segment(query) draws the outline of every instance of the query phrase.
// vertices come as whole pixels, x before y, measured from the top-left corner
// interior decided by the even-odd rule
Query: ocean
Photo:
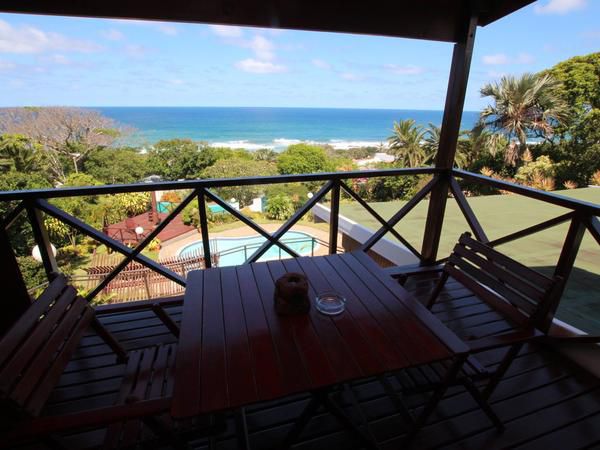
[[[134,128],[133,133],[125,138],[124,144],[146,147],[162,139],[187,138],[197,141],[205,141],[215,146],[250,149],[267,148],[279,150],[298,142],[325,143],[339,149],[366,146],[378,146],[391,135],[393,122],[403,119],[414,119],[418,124],[426,126],[430,123],[440,126],[442,119],[443,111],[372,109],[297,108],[245,107],[95,107],[94,109],[122,124]],[[478,118],[478,112],[465,110],[462,121],[462,129],[471,129]]]

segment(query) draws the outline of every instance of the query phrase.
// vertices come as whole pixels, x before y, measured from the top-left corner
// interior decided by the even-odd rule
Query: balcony
[[[124,423],[127,413],[152,403],[164,414],[167,398],[145,400],[122,394],[122,383],[131,359],[125,364],[123,353],[178,342],[176,336],[181,328],[189,271],[203,275],[220,262],[212,248],[206,203],[216,204],[264,241],[245,252],[245,264],[264,258],[271,247],[293,258],[300,254],[283,240],[285,233],[297,227],[301,219],[318,210],[322,212],[320,251],[333,255],[350,250],[366,253],[387,270],[382,290],[400,289],[390,277],[404,271],[423,271],[404,283],[414,312],[422,310],[439,278],[424,271],[446,261],[449,243],[457,241],[445,213],[454,200],[463,219],[460,232],[469,231],[478,242],[502,250],[504,244],[522,242],[556,227],[564,232],[555,246],[557,258],[543,269],[557,280],[556,300],[581,280],[576,257],[590,258],[600,242],[600,205],[547,193],[453,168],[476,28],[486,25],[528,4],[531,0],[482,1],[352,2],[341,7],[338,2],[189,2],[77,2],[58,0],[41,4],[8,0],[0,8],[7,12],[195,22],[371,34],[452,42],[454,46],[447,97],[435,167],[229,179],[213,179],[0,193],[0,201],[11,205],[0,226],[0,262],[3,268],[4,303],[0,326],[3,340],[16,326],[18,334],[28,334],[18,322],[33,305],[30,323],[49,317],[36,311],[35,305],[61,306],[52,317],[58,320],[75,310],[86,328],[64,321],[60,325],[75,331],[62,340],[44,338],[60,328],[53,322],[34,336],[36,353],[4,339],[0,361],[0,389],[3,393],[26,378],[21,374],[33,365],[40,373],[45,360],[61,355],[52,377],[27,377],[26,389],[47,394],[43,408],[14,408],[13,397],[0,399],[3,422],[1,448],[103,448],[115,422],[123,423],[138,447],[169,445],[174,447],[236,449],[248,444],[253,449],[275,448],[282,442],[314,397],[312,392],[299,392],[270,401],[247,403],[243,412],[226,410],[224,427],[210,436],[190,433],[166,443],[152,426],[142,427],[142,422]],[[520,448],[529,449],[596,448],[600,446],[600,376],[598,339],[561,319],[560,308],[543,340],[530,341],[521,348],[488,402],[507,429],[499,433],[462,385],[444,390],[442,400],[412,441],[413,448]],[[344,381],[346,391],[335,392],[338,416],[319,408],[293,445],[293,449],[362,448],[353,434],[338,424],[340,410],[375,441],[371,446],[386,449],[402,448],[411,423],[395,400],[400,392],[399,379],[380,371],[376,377],[356,377]],[[85,300],[71,289],[62,301],[32,302],[21,277],[7,231],[17,221],[26,220],[31,227],[48,280],[63,280],[46,228],[46,217],[96,241],[120,258],[92,276],[92,284],[83,286]],[[59,208],[54,202],[57,198],[95,196],[174,189],[186,195],[160,222],[150,218],[140,230],[107,234]],[[451,277],[441,291],[429,317],[449,336],[448,328],[465,341],[510,333],[517,326]],[[309,182],[318,189],[288,220],[270,228],[260,225],[218,195],[220,187]],[[555,208],[553,214],[498,236],[464,192],[474,182]],[[197,205],[200,248],[186,260],[149,257],[146,249],[190,205]],[[419,176],[428,179],[415,196],[385,217],[378,208],[362,199],[355,185],[361,178]],[[341,213],[350,201],[362,209],[373,227],[361,229],[361,236],[347,234],[346,219]],[[505,350],[493,348],[478,354],[479,363],[492,372],[503,365]],[[597,283],[574,311],[588,317],[598,304]],[[413,385],[434,376],[430,368],[407,364]],[[117,290],[117,283],[125,283],[130,290],[116,304],[98,305],[99,300]],[[417,413],[427,409],[427,395],[417,394],[406,397],[406,407]],[[160,368],[161,390],[173,385],[173,365]],[[136,377],[148,378],[151,370],[134,368]],[[410,214],[424,207],[419,227]],[[394,302],[379,310],[397,315]],[[117,417],[102,408],[118,403]],[[517,243],[515,259],[528,256]],[[25,404],[32,395],[20,392],[18,398]],[[165,419],[174,426],[186,426],[170,416]],[[52,343],[57,350],[48,355],[43,350]],[[407,237],[417,228],[421,239]],[[412,230],[405,234],[400,226],[408,223]],[[317,345],[307,345],[314,352],[324,351]],[[506,221],[518,211],[508,208]],[[67,414],[71,422],[53,419]],[[301,354],[293,338],[291,350]],[[407,344],[390,340],[390,347]],[[396,337],[394,326],[384,328]],[[554,310],[544,312],[552,319]],[[594,272],[588,279],[599,280]]]
[[[124,256],[121,262],[88,293],[87,300],[92,301],[132,262],[153,271],[185,289],[187,270],[176,271],[142,255],[143,248],[175,218],[188,203],[198,201],[201,241],[210,242],[209,226],[202,207],[209,198],[266,239],[265,243],[249,253],[246,263],[256,261],[272,246],[278,246],[291,257],[298,255],[279,239],[315,207],[329,210],[327,253],[345,252],[342,242],[349,241],[340,228],[340,209],[351,200],[362,207],[379,226],[364,242],[354,244],[388,268],[392,263],[376,251],[378,242],[386,238],[401,251],[425,265],[429,263],[418,250],[399,233],[397,225],[421,202],[430,206],[428,195],[442,179],[448,181],[452,195],[474,236],[494,247],[519,239],[526,240],[538,233],[561,224],[569,224],[555,272],[570,275],[585,231],[600,243],[598,228],[599,206],[465,172],[423,168],[287,176],[256,179],[203,180],[147,184],[0,193],[0,201],[17,202],[13,212],[3,219],[5,228],[27,210],[40,249],[49,248],[42,213],[64,222]],[[516,446],[520,448],[559,448],[563,446],[592,447],[600,442],[600,435],[594,424],[600,417],[600,383],[597,370],[597,349],[595,345],[566,345],[530,344],[523,348],[491,399],[491,404],[507,427],[506,433],[498,434],[463,388],[451,388],[432,417],[417,436],[414,448],[501,448]],[[150,189],[177,189],[189,195],[134,248],[130,248],[52,205],[52,198],[59,196],[109,195],[116,193],[146,191]],[[125,365],[116,363],[110,348],[92,331],[85,334],[50,397],[41,416],[69,413],[112,405],[118,393]],[[215,194],[220,186],[286,183],[291,182],[319,182],[323,187],[275,232],[268,232]],[[558,208],[560,215],[497,238],[489,239],[487,234],[463,193],[459,181],[481,183]],[[98,318],[128,351],[177,341],[153,312],[153,304],[160,303],[175,322],[181,322],[182,295],[95,307]],[[452,279],[445,287],[433,312],[445,325],[464,338],[483,337],[511,330],[512,324]],[[353,383],[352,388],[359,400],[361,414],[357,413],[345,397],[341,401],[358,422],[363,415],[381,448],[398,448],[404,435],[401,416],[378,379],[364,379]],[[308,400],[308,395],[297,395],[281,400],[247,407],[247,423],[251,448],[268,448],[283,438]],[[352,180],[373,177],[413,176],[418,174],[430,176],[430,182],[388,219],[384,219],[351,188]],[[311,421],[294,448],[353,448],[352,437],[328,413],[322,412]],[[64,432],[61,439],[68,448],[94,448],[102,445],[106,428]],[[436,280],[424,274],[409,280],[405,287],[424,303]],[[229,416],[227,431],[214,442],[215,448],[237,448],[238,442],[234,430],[235,417]],[[501,350],[490,350],[481,355],[480,360],[491,369],[497,366],[503,354]],[[582,333],[555,319],[553,334],[572,334]],[[50,274],[57,268],[52,251],[41,251],[44,262]],[[203,247],[202,266],[211,266],[216,262],[208,245]],[[200,437],[189,442],[193,448],[208,448],[208,439]],[[411,396],[409,406],[419,411],[425,396]],[[443,256],[429,264],[444,262]]]

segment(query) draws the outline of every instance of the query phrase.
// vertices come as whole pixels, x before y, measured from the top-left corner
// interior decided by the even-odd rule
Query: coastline
[[[161,140],[180,139],[190,139],[197,142],[205,142],[212,146],[255,150],[261,148],[279,150],[300,142],[329,145],[335,149],[345,149],[367,147],[385,147],[387,138],[392,134],[393,122],[412,118],[416,124],[426,128],[431,124],[439,126],[443,115],[443,111],[421,110],[360,109],[249,107],[234,108],[230,107],[99,107],[91,108],[133,130],[132,134],[121,140],[120,144],[138,147],[148,147]],[[476,122],[479,112],[468,111],[463,114],[462,129],[470,129]]]

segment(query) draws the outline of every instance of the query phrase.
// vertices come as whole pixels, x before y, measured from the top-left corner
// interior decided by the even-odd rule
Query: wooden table
[[[190,272],[188,276],[177,356],[172,416],[181,419],[240,407],[305,391],[316,393],[348,381],[451,358],[464,359],[468,348],[401,286],[385,273],[364,252],[358,252],[318,257],[307,257]],[[311,301],[319,292],[335,290],[347,299],[346,310],[336,317],[320,314],[312,304],[308,315],[282,317],[275,313],[273,302],[274,281],[286,272],[301,272],[309,278]]]

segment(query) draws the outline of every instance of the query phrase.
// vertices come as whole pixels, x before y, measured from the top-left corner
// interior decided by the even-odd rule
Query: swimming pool
[[[251,256],[266,240],[263,236],[249,236],[248,237],[228,238],[216,238],[210,240],[211,252],[219,253],[219,266],[231,266],[243,264],[247,257]],[[314,237],[306,233],[292,231],[288,231],[280,241],[284,243],[301,255],[310,255],[317,250],[319,246]],[[260,261],[289,258],[289,254],[274,244],[259,260]],[[188,245],[179,251],[179,256],[188,256],[198,253],[202,253],[202,241],[198,241]]]

